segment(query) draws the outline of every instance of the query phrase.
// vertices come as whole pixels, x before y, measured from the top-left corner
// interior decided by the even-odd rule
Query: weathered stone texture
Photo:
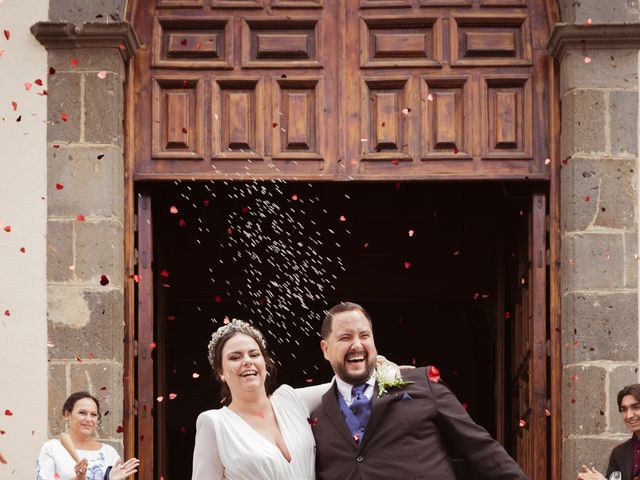
[[[109,75],[103,80],[92,74],[87,74],[85,78],[85,125],[84,138],[85,142],[111,144],[123,147],[123,123],[121,118],[123,101],[123,90],[122,79],[116,75]]]
[[[116,220],[108,220],[76,222],[76,266],[75,271],[77,279],[95,286],[100,286],[101,275],[106,275],[109,280],[109,286],[123,288],[124,242],[123,224]]]
[[[566,162],[561,171],[562,193],[561,204],[562,232],[584,230],[590,227],[600,227],[626,229],[632,230],[636,228],[636,197],[637,193],[636,160],[601,159],[573,157]]]
[[[605,1],[601,0],[559,0],[562,21],[568,23],[582,23],[589,19],[594,23],[632,23],[640,21],[640,12],[638,4],[638,0],[609,0]]]
[[[49,339],[55,344],[49,351],[49,358],[75,361],[76,357],[86,360],[92,358],[121,362],[123,361],[123,325],[124,301],[122,292],[106,287],[97,287],[91,290],[84,287],[62,286],[50,286],[49,291],[49,304],[48,321]]]
[[[49,6],[49,20],[54,21],[77,23],[92,22],[108,22],[119,21],[125,18],[126,8],[126,0],[51,0]]]
[[[48,384],[49,437],[57,436],[64,431],[64,420],[62,414],[62,408],[67,397],[68,397],[67,386],[66,365],[53,364],[49,365]]]
[[[563,359],[566,365],[579,362],[603,360],[618,361],[632,361],[638,358],[638,309],[636,292],[603,293],[599,292],[590,293],[576,292],[565,294],[562,303],[563,333]]]
[[[602,88],[621,89],[638,89],[638,50],[628,49],[613,51],[606,49],[589,49],[588,54],[591,59],[591,63],[585,63],[585,51],[568,51],[562,61],[560,69],[561,94],[565,93],[570,89]]]
[[[606,418],[605,414],[607,399],[605,384],[606,371],[603,367],[589,366],[571,366],[565,368],[563,372],[562,414],[563,428],[563,435],[586,435],[604,433],[606,429]]]
[[[123,78],[125,73],[124,63],[121,55],[115,48],[89,48],[85,49],[53,49],[48,52],[48,64],[56,70],[56,75],[63,72],[71,72],[78,73],[91,72],[96,75],[101,71],[107,72],[107,76],[116,74]],[[77,60],[77,64],[72,65],[72,59]]]
[[[626,437],[614,438],[574,437],[563,439],[562,466],[562,476],[563,480],[574,480],[581,465],[595,466],[598,470],[604,473],[607,467],[609,458],[612,448],[626,440]]]
[[[50,220],[47,223],[47,279],[51,282],[63,282],[72,280],[73,276],[72,268],[74,264],[73,249],[73,225],[72,221]]]
[[[624,284],[624,249],[622,233],[576,233],[562,237],[562,291],[573,290],[595,290],[602,289],[607,290],[623,288]]]
[[[123,218],[123,158],[121,149],[115,146],[107,145],[100,147],[77,145],[71,146],[62,145],[57,149],[49,149],[48,169],[49,191],[48,212],[50,216],[66,217],[75,219],[79,213],[87,217],[114,217]],[[61,190],[56,190],[55,183],[60,183],[65,187]]]
[[[113,439],[122,436],[116,432],[118,426],[122,425],[123,411],[122,383],[123,373],[122,366],[111,363],[83,363],[77,362],[71,365],[70,378],[71,391],[85,390],[93,394],[99,400],[102,414],[101,427],[97,430],[100,437]]]
[[[623,365],[615,368],[610,372],[609,383],[609,403],[608,407],[609,419],[609,431],[613,433],[628,434],[628,429],[622,421],[622,417],[617,408],[617,394],[623,387],[634,383],[638,383],[638,365]]]
[[[72,142],[78,142],[81,138],[81,78],[80,74],[74,73],[66,73],[62,72],[49,76],[47,101],[48,112],[49,128],[47,129],[49,142],[53,143]],[[63,115],[66,115],[67,120],[63,120]]]
[[[610,140],[609,151],[614,155],[637,155],[638,151],[638,91],[611,91],[609,94],[609,112],[610,118],[609,122]]]
[[[561,125],[562,131],[561,154],[562,159],[572,156],[583,154],[600,154],[605,153],[607,144],[605,133],[606,110],[605,91],[575,89],[567,92],[562,98],[562,118]]]
[[[638,237],[637,232],[624,233],[624,247],[625,251],[624,255],[625,273],[625,287],[630,288],[637,289],[638,283],[638,269],[639,265],[638,256]]]

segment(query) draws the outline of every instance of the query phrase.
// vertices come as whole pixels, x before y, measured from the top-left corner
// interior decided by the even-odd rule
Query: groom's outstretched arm
[[[456,446],[459,451],[474,471],[484,478],[499,480],[529,480],[517,463],[511,458],[500,444],[483,428],[474,422],[452,392],[441,382],[436,383],[426,380],[432,392],[438,415],[438,424],[442,433],[452,445]]]

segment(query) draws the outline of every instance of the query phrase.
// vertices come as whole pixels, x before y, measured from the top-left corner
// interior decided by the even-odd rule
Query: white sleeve
[[[56,470],[55,461],[53,457],[53,453],[48,446],[46,442],[41,449],[37,460],[36,467],[36,480],[54,480],[55,478]]]
[[[218,449],[214,422],[210,415],[206,412],[202,412],[199,416],[196,423],[196,430],[195,444],[193,456],[193,467],[192,480],[222,480],[224,476],[224,467],[220,458]]]
[[[332,386],[333,382],[326,383],[308,387],[296,388],[294,390],[301,402],[306,406],[309,413],[316,409],[321,403],[322,397]]]

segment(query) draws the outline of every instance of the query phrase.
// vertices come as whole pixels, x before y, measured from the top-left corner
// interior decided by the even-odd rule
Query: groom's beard
[[[345,359],[341,362],[332,365],[335,374],[344,381],[349,384],[354,385],[365,383],[372,375],[375,369],[375,363],[376,361],[375,356],[371,357],[366,353],[364,362],[366,366],[365,370],[355,373],[348,370],[349,362]]]

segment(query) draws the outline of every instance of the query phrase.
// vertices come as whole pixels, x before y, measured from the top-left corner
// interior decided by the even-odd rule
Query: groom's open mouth
[[[346,356],[345,359],[348,364],[357,364],[365,362],[367,357],[366,353],[358,352],[356,353],[351,353]]]

